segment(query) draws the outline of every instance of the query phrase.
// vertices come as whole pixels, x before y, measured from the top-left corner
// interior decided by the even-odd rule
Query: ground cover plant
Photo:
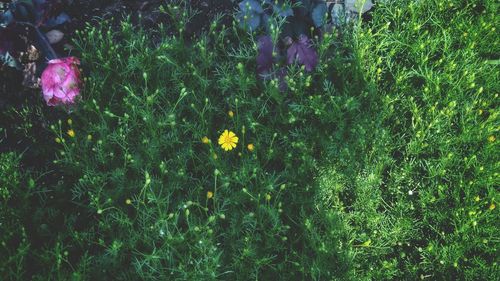
[[[490,1],[403,1],[377,1],[369,22],[351,22],[315,38],[306,44],[317,53],[317,64],[310,68],[298,58],[284,64],[274,60],[271,68],[286,68],[284,75],[261,77],[262,35],[268,34],[265,29],[249,31],[241,28],[238,11],[231,25],[217,16],[196,38],[184,28],[196,11],[185,1],[164,5],[157,11],[178,25],[158,26],[151,41],[151,31],[132,24],[130,19],[124,19],[117,30],[109,30],[110,21],[89,24],[77,33],[73,43],[81,62],[81,97],[72,108],[59,106],[30,111],[1,113],[12,120],[7,129],[1,128],[0,145],[8,144],[9,150],[0,150],[0,276],[6,280],[494,280],[500,276],[497,261],[498,231],[498,81],[497,4]],[[15,149],[15,138],[30,139],[29,145]],[[30,122],[35,117],[45,119],[43,124]]]
[[[74,206],[65,206],[64,214],[52,215],[48,206],[40,211],[46,232],[58,232],[58,236],[44,237],[53,248],[41,250],[40,257],[28,266],[45,269],[36,276],[55,274],[58,278],[113,279],[137,280],[144,279],[175,279],[180,280],[280,278],[299,279],[323,276],[346,276],[345,255],[336,218],[309,218],[313,205],[302,203],[312,199],[314,180],[307,176],[315,170],[314,149],[326,140],[319,135],[319,127],[311,130],[309,124],[321,119],[321,130],[333,130],[335,125],[327,118],[321,118],[323,103],[334,101],[303,92],[308,88],[335,91],[335,87],[324,78],[331,70],[316,74],[326,83],[314,84],[299,66],[291,67],[288,86],[292,92],[285,94],[278,89],[277,79],[263,82],[255,73],[257,45],[252,36],[233,27],[224,27],[214,21],[208,33],[193,44],[186,42],[181,33],[173,37],[168,35],[156,46],[151,46],[146,33],[124,22],[120,31],[113,33],[106,30],[106,26],[89,27],[75,44],[82,51],[81,60],[90,62],[86,67],[85,89],[87,96],[69,118],[49,125],[54,135],[51,141],[58,151],[53,174],[60,179],[50,191],[52,197],[44,203],[51,205],[65,197]],[[188,6],[165,6],[164,12],[179,16],[180,22],[189,16]],[[326,58],[331,46],[339,41],[329,35],[323,43],[320,54]],[[328,237],[320,233],[310,237],[306,235],[313,227],[329,232]],[[227,45],[228,40],[240,44]],[[335,68],[332,63],[322,67]],[[324,252],[315,252],[319,246]],[[118,37],[123,44],[116,44]],[[340,249],[330,252],[325,249]]]
[[[493,280],[499,279],[498,256],[498,216],[496,207],[498,199],[498,101],[499,84],[498,59],[499,47],[496,33],[498,22],[498,4],[490,1],[386,1],[386,5],[379,5],[373,16],[373,21],[355,33],[358,58],[365,77],[376,88],[377,106],[368,121],[358,122],[352,128],[352,137],[345,139],[338,153],[331,156],[332,164],[324,168],[320,181],[323,205],[337,209],[347,220],[353,241],[355,271],[359,279],[378,280]]]

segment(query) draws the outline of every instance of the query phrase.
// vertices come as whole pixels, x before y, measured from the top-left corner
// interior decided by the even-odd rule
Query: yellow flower
[[[214,196],[213,192],[209,191],[207,193],[207,199],[209,199],[213,198],[213,194]]]
[[[368,240],[361,244],[361,246],[365,247],[369,247],[372,241],[371,240],[370,238],[369,240]]]
[[[489,207],[490,210],[494,210],[496,206],[494,205],[496,204],[492,203],[491,204]]]
[[[67,131],[67,134],[71,137],[75,137],[75,133],[73,129],[71,129]]]
[[[202,143],[206,144],[210,143],[210,139],[206,136],[205,135],[202,139]]]
[[[218,142],[225,151],[227,151],[231,150],[236,147],[237,141],[238,143],[238,138],[235,134],[235,133],[231,131],[225,130],[221,135],[219,138]]]
[[[234,112],[230,110],[229,112],[228,110],[228,114],[230,118],[233,118],[234,116]]]
[[[494,142],[496,139],[497,138],[493,135],[492,135],[488,137],[488,141],[490,142]]]
[[[247,145],[247,149],[251,152],[253,151],[255,147],[253,147],[255,146],[251,143]]]

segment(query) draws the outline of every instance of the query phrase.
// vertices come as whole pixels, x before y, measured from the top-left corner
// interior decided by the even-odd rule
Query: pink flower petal
[[[72,104],[75,102],[75,98],[81,93],[79,88],[81,84],[80,76],[80,72],[77,65],[81,64],[80,63],[79,59],[74,57],[70,57],[66,58],[61,58],[48,61],[48,65],[42,74],[41,79],[42,89],[44,98],[48,105],[51,106],[63,104]]]

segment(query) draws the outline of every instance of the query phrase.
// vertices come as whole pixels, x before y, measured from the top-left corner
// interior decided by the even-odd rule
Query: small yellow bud
[[[57,143],[61,143],[61,139],[57,137],[56,139],[55,137],[55,142]]]
[[[131,199],[126,199],[125,202],[127,205],[131,205],[132,203]]]
[[[234,112],[230,110],[229,112],[228,110],[228,114],[230,118],[233,118],[234,116]]]
[[[253,144],[251,143],[247,145],[247,149],[251,152],[254,151],[255,148]]]
[[[75,137],[75,131],[71,129],[67,131],[67,134],[71,137]]]
[[[202,139],[202,143],[206,144],[210,143],[210,139],[206,136],[205,135]]]
[[[207,199],[209,199],[213,198],[214,195],[213,192],[209,191],[207,193]]]

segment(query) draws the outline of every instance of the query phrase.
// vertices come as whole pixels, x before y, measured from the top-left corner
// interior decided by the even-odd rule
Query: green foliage
[[[100,280],[194,280],[221,279],[225,280],[274,279],[290,280],[311,279],[315,280],[347,278],[350,258],[345,251],[343,224],[335,212],[315,210],[312,200],[316,189],[313,176],[323,147],[331,141],[324,136],[343,131],[338,122],[345,116],[358,114],[359,106],[344,107],[348,100],[354,104],[359,91],[353,88],[351,93],[338,94],[350,83],[362,87],[363,81],[353,81],[354,63],[347,67],[342,63],[353,60],[340,57],[341,52],[332,52],[332,46],[340,43],[341,37],[329,35],[319,45],[325,63],[319,66],[321,70],[311,75],[298,68],[290,69],[287,80],[291,92],[280,92],[278,80],[260,81],[254,71],[257,48],[249,34],[240,36],[214,21],[207,34],[190,43],[161,29],[162,37],[153,48],[145,33],[125,22],[118,33],[105,32],[107,26],[88,28],[76,43],[88,68],[84,100],[69,121],[51,125],[60,151],[56,162],[74,202],[84,208],[80,225],[67,226],[73,231],[64,244],[69,254],[69,265],[56,268],[60,276],[78,275],[85,279]],[[240,138],[235,150],[225,151],[216,142],[225,129],[233,132]]]
[[[29,248],[29,243],[27,240],[25,228],[20,222],[20,211],[13,207],[12,201],[19,200],[23,193],[20,186],[21,180],[21,175],[19,171],[19,157],[13,153],[1,153],[0,156],[0,247],[1,251],[0,258],[0,276],[6,280],[13,280],[22,274],[24,259],[28,252]]]
[[[239,8],[236,15],[239,26],[249,31],[256,31],[261,27],[268,32],[275,29],[276,22],[280,22],[283,20],[284,25],[282,37],[288,36],[297,38],[301,35],[306,35],[311,34],[314,29],[322,27],[326,23],[327,5],[325,1],[321,0],[301,0],[297,1],[277,0],[244,0],[238,3]]]
[[[2,145],[18,153],[0,153],[0,276],[6,280],[497,280],[498,204],[498,45],[496,37],[498,3],[478,0],[466,1],[379,1],[371,22],[338,34],[326,34],[315,42],[320,62],[310,74],[297,66],[290,67],[285,78],[288,90],[280,92],[278,79],[260,80],[256,74],[257,45],[252,36],[214,21],[204,35],[187,42],[182,28],[191,15],[191,8],[173,4],[162,10],[176,19],[178,35],[159,29],[153,45],[148,34],[125,21],[117,32],[110,32],[106,22],[79,33],[75,45],[80,52],[86,77],[82,103],[68,116],[28,106],[11,107],[1,112],[2,136],[16,135],[22,142],[1,138]],[[225,152],[217,142],[224,129],[234,132],[239,138],[236,148]]]
[[[498,198],[498,135],[499,127],[498,110],[499,74],[497,65],[488,63],[499,51],[496,33],[498,4],[487,1],[399,1],[379,5],[370,24],[355,32],[359,60],[367,78],[375,85],[379,102],[357,121],[359,134],[346,139],[348,157],[336,157],[326,169],[320,180],[320,203],[335,210],[343,210],[350,229],[358,280],[415,280],[419,279],[442,280],[495,280],[499,278],[497,259],[498,235],[498,216],[496,206]]]
[[[8,153],[4,154],[0,154],[0,200],[2,200],[2,205],[10,199],[12,194],[15,190],[20,180],[20,175],[18,169],[19,162],[19,158],[12,153]]]

